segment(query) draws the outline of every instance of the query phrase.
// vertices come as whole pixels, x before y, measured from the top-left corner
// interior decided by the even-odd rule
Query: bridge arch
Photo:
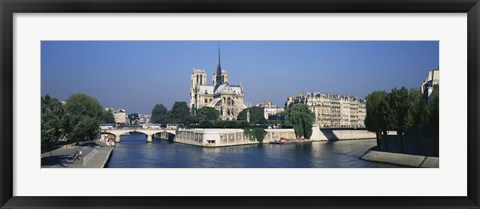
[[[117,143],[121,142],[120,141],[120,136],[123,135],[130,133],[131,133],[131,131],[119,129],[108,129],[106,130],[100,130],[99,134],[110,134],[114,136],[114,141]]]
[[[159,138],[164,139],[166,139],[170,141],[173,141],[175,136],[176,136],[176,130],[161,130],[163,131],[159,131],[152,134],[152,135],[159,134]]]
[[[160,133],[164,133],[172,135],[176,135],[176,130],[163,128],[164,129],[145,129],[139,128],[141,129],[135,128],[137,129],[100,129],[100,134],[111,134],[115,136],[115,142],[118,143],[120,142],[120,135],[123,135],[127,133],[141,133],[146,135],[146,140],[148,143],[152,142],[153,138],[154,135]]]

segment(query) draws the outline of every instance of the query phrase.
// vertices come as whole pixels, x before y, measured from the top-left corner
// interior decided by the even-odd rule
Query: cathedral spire
[[[223,83],[224,83],[223,81],[223,77],[222,73],[220,57],[220,46],[218,43],[218,63],[216,71],[216,76],[215,80],[216,86],[215,84],[215,89],[216,91],[217,87]]]
[[[218,42],[218,66],[221,66],[220,52],[220,46]]]

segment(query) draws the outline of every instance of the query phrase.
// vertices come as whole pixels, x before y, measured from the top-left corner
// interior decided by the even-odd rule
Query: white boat
[[[108,140],[106,143],[107,146],[115,146],[115,142],[111,140]]]

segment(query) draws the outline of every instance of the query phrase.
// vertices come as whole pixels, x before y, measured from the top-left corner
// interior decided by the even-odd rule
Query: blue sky
[[[298,93],[309,92],[339,93],[363,97],[376,90],[389,90],[395,87],[419,87],[422,81],[426,78],[428,71],[439,66],[439,43],[435,41],[220,41],[222,67],[228,71],[230,84],[243,84],[245,91],[245,102],[252,105],[269,100],[282,107],[287,97]],[[170,109],[175,101],[189,101],[189,89],[190,75],[193,68],[206,69],[208,82],[211,83],[211,76],[217,65],[217,41],[43,41],[41,49],[41,89],[42,95],[48,94],[63,101],[75,93],[85,93],[95,97],[106,107],[123,107],[130,113],[150,113],[154,105],[160,103]]]

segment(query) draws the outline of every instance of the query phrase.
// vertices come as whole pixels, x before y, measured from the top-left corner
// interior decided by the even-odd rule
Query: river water
[[[116,144],[106,168],[111,168],[359,168],[382,167],[399,167],[397,166],[371,162],[358,159],[362,154],[375,145],[375,140],[357,140],[326,142],[316,142],[309,144],[296,144],[280,145],[274,144],[237,146],[216,148],[206,148],[176,143],[172,143],[165,140],[154,139],[152,143],[146,143],[146,136],[139,133],[132,133],[127,136],[121,136],[121,142]]]

